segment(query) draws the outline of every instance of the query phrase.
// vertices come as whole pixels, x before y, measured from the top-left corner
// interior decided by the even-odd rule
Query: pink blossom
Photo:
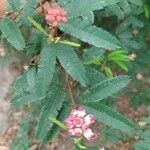
[[[88,125],[90,125],[94,123],[95,121],[94,116],[89,114],[90,115],[87,115],[84,119],[85,123]]]
[[[82,130],[85,131],[89,129],[89,127],[85,122],[82,126]]]
[[[80,108],[72,109],[69,116],[66,120],[65,122],[66,126],[68,129],[68,133],[73,136],[80,137],[83,135],[88,141],[92,140],[96,138],[98,134],[94,133],[90,128],[90,127],[95,121],[95,120],[94,116],[90,114],[86,115],[86,112],[84,108],[82,107],[78,107]]]
[[[68,132],[69,135],[74,136],[75,136],[75,130],[73,129],[69,129]]]
[[[75,127],[74,126],[73,122],[68,119],[65,121],[65,123],[67,128],[71,129]]]
[[[75,136],[77,137],[81,137],[82,133],[82,130],[80,128],[76,128],[74,129],[75,131]]]
[[[85,138],[89,141],[94,140],[96,138],[96,134],[94,133],[93,132],[91,129],[87,129],[89,130],[86,130],[83,134]]]
[[[77,117],[73,120],[73,124],[77,127],[81,127],[84,122],[85,121],[81,118]]]
[[[67,12],[62,8],[58,6],[51,6],[48,11],[46,15],[45,14],[45,18],[49,24],[50,23],[53,27],[57,27],[60,23],[66,23],[68,21],[67,16]]]

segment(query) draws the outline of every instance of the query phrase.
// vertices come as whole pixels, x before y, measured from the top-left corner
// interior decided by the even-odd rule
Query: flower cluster
[[[62,8],[56,5],[52,6],[51,6],[48,11],[45,17],[48,22],[50,22],[53,27],[57,27],[60,23],[66,23],[68,21],[67,18],[67,12]]]
[[[94,133],[90,128],[90,127],[95,121],[94,116],[89,114],[87,115],[86,116],[86,112],[84,108],[82,107],[77,108],[79,109],[73,109],[70,114],[68,118],[65,120],[65,124],[68,130],[69,135],[74,136],[80,138],[83,134],[85,138],[89,141],[95,139],[97,136],[98,135]]]

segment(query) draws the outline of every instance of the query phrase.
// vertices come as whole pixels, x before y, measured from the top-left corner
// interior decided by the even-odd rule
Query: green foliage
[[[66,71],[67,72],[70,74],[73,79],[78,81],[82,84],[81,85],[85,86],[86,84],[85,70],[84,67],[74,51],[74,49],[68,46],[61,45],[63,46],[60,47],[60,51],[58,55],[58,58],[61,64]]]
[[[31,118],[33,117],[29,116],[27,118],[26,116],[23,120],[22,118],[21,124],[21,128],[18,133],[16,137],[14,138],[13,139],[10,145],[11,150],[25,150],[29,149],[30,145],[31,147],[32,141],[29,137],[29,133],[31,129]]]
[[[69,17],[75,17],[80,16],[86,14],[90,11],[92,11],[102,9],[107,6],[110,5],[117,3],[120,0],[114,0],[112,1],[108,0],[102,1],[104,0],[92,0],[94,1],[88,0],[81,0],[83,1],[78,0],[74,0],[74,1],[65,6],[65,8],[68,12],[69,13]]]
[[[20,8],[21,4],[21,0],[16,1],[14,0],[7,0],[8,2],[8,6],[9,10],[14,11],[18,11]]]
[[[32,17],[35,15],[35,8],[38,6],[39,0],[26,0],[23,6],[23,14],[20,19],[22,25],[23,24],[25,26],[29,27],[30,23],[29,24],[28,18],[29,16]]]
[[[57,52],[58,54],[55,44],[50,44],[52,45],[46,45],[43,49],[41,53],[41,57],[38,68],[36,79],[36,92],[39,96],[39,98],[41,98],[45,97],[46,91],[47,93],[48,87],[49,87],[53,77],[55,67]],[[38,88],[41,86],[43,88]]]
[[[118,40],[108,32],[100,28],[95,27],[97,26],[92,26],[88,23],[90,22],[79,20],[75,20],[77,21],[73,21],[67,24],[64,24],[60,25],[60,30],[61,30],[66,33],[78,38],[82,40],[83,41],[100,48],[111,49],[116,49],[120,48],[120,44]]]
[[[142,0],[58,0],[59,5],[66,10],[68,14],[68,23],[60,24],[57,28],[52,28],[45,19],[45,12],[40,14],[36,13],[36,9],[40,6],[40,0],[30,0],[20,1],[8,0],[8,12],[16,16],[15,20],[12,16],[4,17],[0,22],[0,38],[4,38],[3,42],[12,47],[27,55],[26,60],[29,68],[14,82],[12,89],[12,103],[17,106],[22,106],[22,108],[32,113],[34,123],[27,120],[25,127],[21,129],[13,143],[11,144],[12,150],[28,150],[32,142],[29,137],[32,127],[27,126],[38,124],[36,128],[36,136],[39,142],[47,142],[58,135],[64,121],[68,117],[70,109],[78,106],[83,105],[89,113],[94,115],[98,121],[102,122],[112,128],[105,130],[108,138],[113,137],[115,142],[121,139],[121,130],[130,133],[138,134],[140,138],[134,145],[134,150],[149,149],[149,127],[140,131],[140,133],[136,132],[138,127],[132,122],[111,107],[115,104],[111,100],[115,93],[119,96],[118,92],[128,85],[131,78],[133,80],[126,93],[131,97],[131,103],[137,106],[140,104],[148,104],[149,96],[149,75],[145,75],[149,72],[150,65],[149,61],[150,55],[148,43],[150,30],[149,29],[149,8],[150,2]],[[143,78],[139,79],[135,74],[145,74]],[[76,145],[80,148],[84,148],[79,140]],[[142,121],[149,123],[149,118],[146,118]],[[98,146],[88,149],[98,149]],[[129,55],[136,58],[130,59]],[[37,117],[40,113],[40,117],[36,120]]]
[[[95,103],[95,104],[90,103],[90,104],[86,106],[86,108],[89,113],[94,115],[96,119],[116,129],[118,129],[128,132],[130,132],[137,128],[134,124],[122,115],[118,113],[118,112],[107,106],[103,105],[99,103]]]
[[[84,51],[83,56],[83,60],[85,65],[95,64],[99,64],[99,63],[103,58],[105,52],[103,51],[105,50],[96,47],[92,47],[92,48],[82,50]]]
[[[128,76],[119,76],[117,77],[116,77],[112,79],[108,79],[100,83],[99,83],[90,89],[86,91],[82,94],[80,100],[81,98],[81,101],[85,103],[90,102],[97,102],[102,100],[108,97],[108,96],[112,96],[115,93],[119,91],[123,88],[128,84],[130,80]]]
[[[36,135],[37,139],[41,141],[41,140],[45,140],[43,139],[47,136],[49,129],[50,131],[53,125],[53,123],[49,118],[49,116],[52,116],[53,118],[57,118],[58,114],[58,110],[59,112],[63,105],[63,102],[67,100],[66,92],[55,89],[55,92],[54,90],[50,92],[45,102],[40,116],[38,125],[36,131]]]
[[[0,29],[2,33],[2,36],[7,39],[8,42],[18,50],[22,50],[25,46],[25,42],[22,36],[20,31],[14,21],[13,21],[8,18],[4,18],[0,23]]]

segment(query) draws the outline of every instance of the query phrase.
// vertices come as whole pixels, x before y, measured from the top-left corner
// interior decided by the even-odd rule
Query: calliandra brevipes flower
[[[83,136],[89,141],[90,141],[96,138],[97,136],[97,134],[93,132],[90,128],[90,127],[95,121],[95,119],[93,115],[89,114],[87,116],[85,109],[82,107],[78,107],[80,108],[72,109],[69,116],[65,121],[65,124],[68,130],[68,134],[72,136],[74,136],[78,138],[82,137]]]
[[[50,7],[47,12],[45,16],[45,18],[48,22],[49,23],[50,23],[52,27],[56,27],[61,23],[66,23],[68,21],[67,17],[67,13],[64,9],[57,5],[54,5]]]

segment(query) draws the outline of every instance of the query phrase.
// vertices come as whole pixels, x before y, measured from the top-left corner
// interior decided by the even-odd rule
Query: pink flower
[[[77,117],[73,120],[73,124],[77,127],[81,127],[84,122],[85,121],[81,118]]]
[[[93,133],[91,129],[87,129],[89,130],[86,130],[83,134],[85,138],[89,141],[93,140],[97,137],[95,133]]]
[[[82,126],[82,130],[85,131],[89,129],[89,127],[85,122]]]
[[[87,115],[84,119],[85,123],[88,125],[90,125],[94,123],[95,121],[94,116],[89,114],[90,115]]]
[[[74,129],[75,133],[76,138],[77,137],[81,137],[82,134],[82,130],[80,128],[76,128]]]
[[[71,122],[72,121],[77,117],[75,115],[71,114],[70,114],[68,118]]]
[[[56,27],[61,23],[66,23],[68,21],[67,16],[67,12],[62,8],[58,6],[51,6],[48,11],[46,15],[45,14],[45,18],[47,21],[48,22],[54,27]]]
[[[69,135],[74,136],[75,136],[75,132],[76,133],[74,129],[69,129],[68,132]]]
[[[81,108],[78,108],[77,115],[79,117],[84,117],[86,114],[86,112],[84,108],[83,107],[79,107]]]
[[[95,120],[94,116],[90,114],[86,116],[86,112],[84,108],[82,107],[78,107],[80,108],[72,109],[69,116],[66,120],[65,122],[66,126],[68,129],[68,131],[69,135],[79,137],[81,137],[83,134],[84,136],[88,141],[92,140],[96,138],[98,134],[94,133],[93,132],[90,128],[90,125],[94,123],[95,121]]]
[[[66,127],[70,129],[74,128],[74,124],[72,122],[72,120],[71,122],[68,118],[65,122]]]

